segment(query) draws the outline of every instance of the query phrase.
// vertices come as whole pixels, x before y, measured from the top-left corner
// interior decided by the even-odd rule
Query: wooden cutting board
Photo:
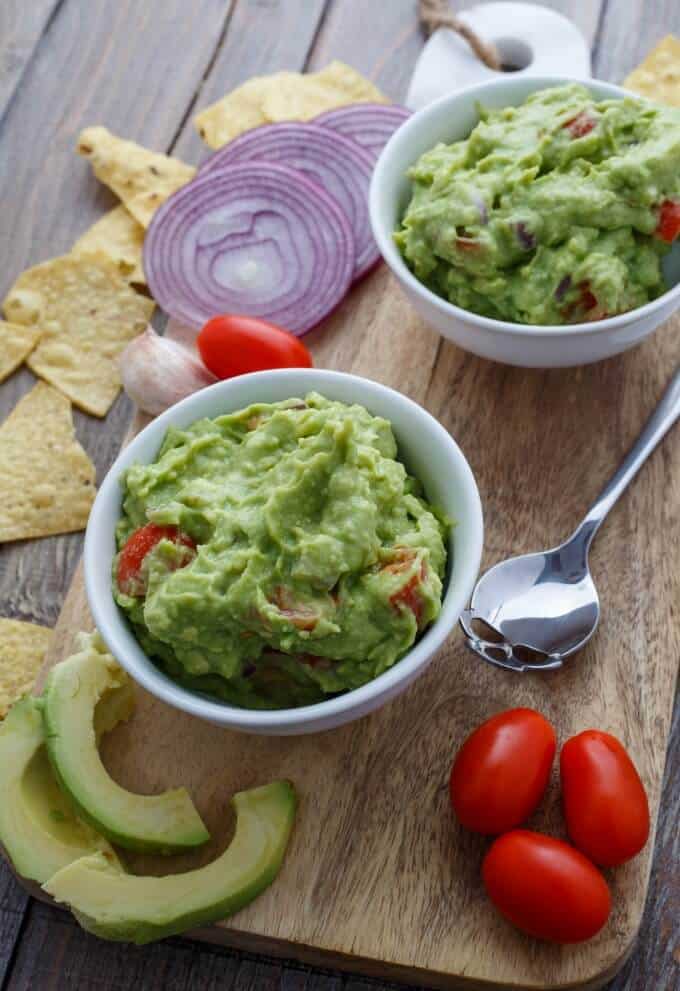
[[[645,781],[656,820],[679,651],[680,431],[674,431],[654,455],[597,538],[591,561],[604,608],[596,638],[559,673],[520,676],[489,667],[468,652],[458,631],[414,687],[380,711],[352,725],[316,736],[275,739],[226,732],[167,707],[139,689],[136,716],[104,739],[104,759],[114,777],[131,790],[149,793],[182,783],[189,788],[215,839],[202,853],[167,859],[136,856],[129,859],[133,870],[159,873],[187,869],[212,859],[226,843],[232,823],[226,806],[232,792],[280,777],[291,778],[301,797],[298,821],[283,871],[274,885],[251,906],[223,924],[195,933],[197,938],[446,988],[599,988],[621,966],[634,941],[646,895],[653,842],[632,864],[608,873],[614,900],[613,916],[600,936],[585,945],[560,948],[524,938],[494,913],[480,883],[480,862],[489,843],[458,828],[449,811],[447,781],[452,754],[468,732],[489,715],[510,706],[533,705],[555,723],[561,740],[590,726],[614,732],[629,748]],[[667,324],[637,350],[594,366],[545,372],[515,369],[477,359],[442,341],[419,321],[383,267],[368,278],[310,340],[317,365],[352,371],[394,386],[426,406],[460,442],[478,479],[487,523],[484,568],[511,554],[552,546],[571,531],[628,448],[657,401],[679,357],[678,321]],[[76,632],[91,626],[79,570],[64,605],[46,668],[68,655]],[[556,779],[530,826],[564,837]]]

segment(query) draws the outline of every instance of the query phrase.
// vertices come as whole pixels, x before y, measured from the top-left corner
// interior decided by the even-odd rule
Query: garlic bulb
[[[155,416],[187,396],[218,380],[186,347],[159,336],[149,325],[145,332],[130,342],[120,356],[119,365],[122,381],[126,392],[139,408]]]

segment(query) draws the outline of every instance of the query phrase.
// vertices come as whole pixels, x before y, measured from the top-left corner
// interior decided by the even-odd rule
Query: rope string
[[[441,27],[449,28],[462,36],[468,43],[478,58],[491,69],[498,71],[502,68],[500,57],[494,45],[483,40],[451,11],[447,0],[419,0],[419,19],[428,37],[436,30]]]

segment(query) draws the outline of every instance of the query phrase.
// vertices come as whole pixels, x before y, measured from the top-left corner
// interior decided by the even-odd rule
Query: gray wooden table
[[[104,123],[116,132],[195,163],[204,152],[191,124],[192,113],[253,74],[280,69],[318,68],[337,56],[369,75],[392,99],[402,98],[423,40],[416,21],[416,0],[116,0],[0,0],[0,295],[26,266],[67,250],[75,238],[114,201],[72,152],[77,133],[86,124]],[[25,989],[202,989],[217,988],[326,991],[387,988],[375,982],[317,971],[177,939],[143,948],[100,942],[81,931],[69,915],[32,900],[2,864],[0,868],[0,982],[2,991]],[[680,818],[680,719],[676,710],[649,896],[636,951],[610,987],[611,991],[669,991],[680,986],[680,933],[678,929],[678,822]],[[594,76],[619,82],[659,38],[672,31],[680,35],[679,0],[551,0],[549,5],[571,16],[591,42]],[[82,534],[3,546],[0,550],[0,614],[53,625],[81,551]],[[76,413],[78,435],[103,475],[115,456],[131,413],[129,402],[121,396],[104,423]],[[32,376],[25,370],[0,386],[0,420],[32,385]]]

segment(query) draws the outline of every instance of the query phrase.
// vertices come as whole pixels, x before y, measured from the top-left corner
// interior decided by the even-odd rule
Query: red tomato
[[[394,608],[399,609],[403,606],[413,612],[418,628],[420,628],[423,618],[424,603],[421,597],[420,592],[422,582],[426,575],[424,562],[419,574],[413,575],[399,591],[390,596],[390,603]]]
[[[427,565],[423,560],[418,573],[412,575],[400,589],[391,595],[389,600],[391,605],[398,610],[404,607],[411,610],[414,614],[418,627],[422,624],[424,605],[420,592],[420,588],[427,575]],[[417,555],[415,549],[399,546],[394,548],[394,555],[392,560],[383,566],[382,571],[398,575],[407,571],[412,567]]]
[[[636,769],[622,744],[612,735],[594,730],[588,730],[573,737],[565,743],[561,751],[560,764],[563,803],[568,833],[574,844],[596,863],[608,867],[619,865],[634,857],[644,846],[649,836],[650,820],[646,792]]]
[[[314,630],[319,620],[319,613],[312,607],[295,599],[290,589],[279,585],[273,592],[271,600],[281,614],[299,629],[309,631]]]
[[[583,111],[575,117],[566,122],[563,126],[569,131],[573,138],[579,138],[591,132],[595,127],[597,123],[596,119],[589,115],[587,111]]]
[[[513,830],[495,840],[483,862],[482,873],[487,893],[498,910],[515,926],[531,936],[560,943],[574,943],[592,938],[606,923],[611,910],[611,895],[604,877],[585,856],[565,842],[527,830]]]
[[[389,561],[381,567],[381,571],[397,575],[409,570],[417,557],[417,553],[415,549],[408,547],[399,545],[394,547]]]
[[[556,736],[552,726],[539,712],[526,708],[517,708],[500,713],[483,723],[464,742],[455,759],[450,776],[450,793],[453,810],[463,826],[484,834],[499,834],[520,824],[532,813],[541,799],[547,785],[556,747]]]
[[[204,325],[197,338],[197,345],[204,363],[210,371],[220,379],[224,379],[243,374],[268,369],[294,367],[312,367],[312,359],[308,349],[297,337],[275,325],[255,318],[233,315],[215,316]]]
[[[580,287],[581,289],[581,299],[580,301],[583,308],[587,313],[597,306],[597,299],[590,289],[588,283],[582,283]]]
[[[117,583],[120,590],[124,594],[132,596],[142,596],[146,593],[140,573],[145,556],[163,539],[168,539],[189,549],[192,553],[187,553],[185,564],[189,563],[196,549],[196,544],[188,535],[181,533],[177,527],[172,525],[162,526],[152,523],[148,523],[132,533],[124,545],[119,558],[117,572]]]
[[[579,319],[592,320],[602,320],[609,315],[603,307],[598,304],[597,298],[591,291],[589,282],[580,282],[576,288],[580,291],[580,296],[571,303],[563,312],[567,320],[571,320],[577,314]]]
[[[463,251],[471,252],[475,252],[479,251],[481,247],[480,242],[475,239],[467,237],[457,237],[455,243],[457,248]]]
[[[660,239],[671,244],[680,233],[680,202],[672,200],[666,200],[661,204],[658,223],[655,233]]]

